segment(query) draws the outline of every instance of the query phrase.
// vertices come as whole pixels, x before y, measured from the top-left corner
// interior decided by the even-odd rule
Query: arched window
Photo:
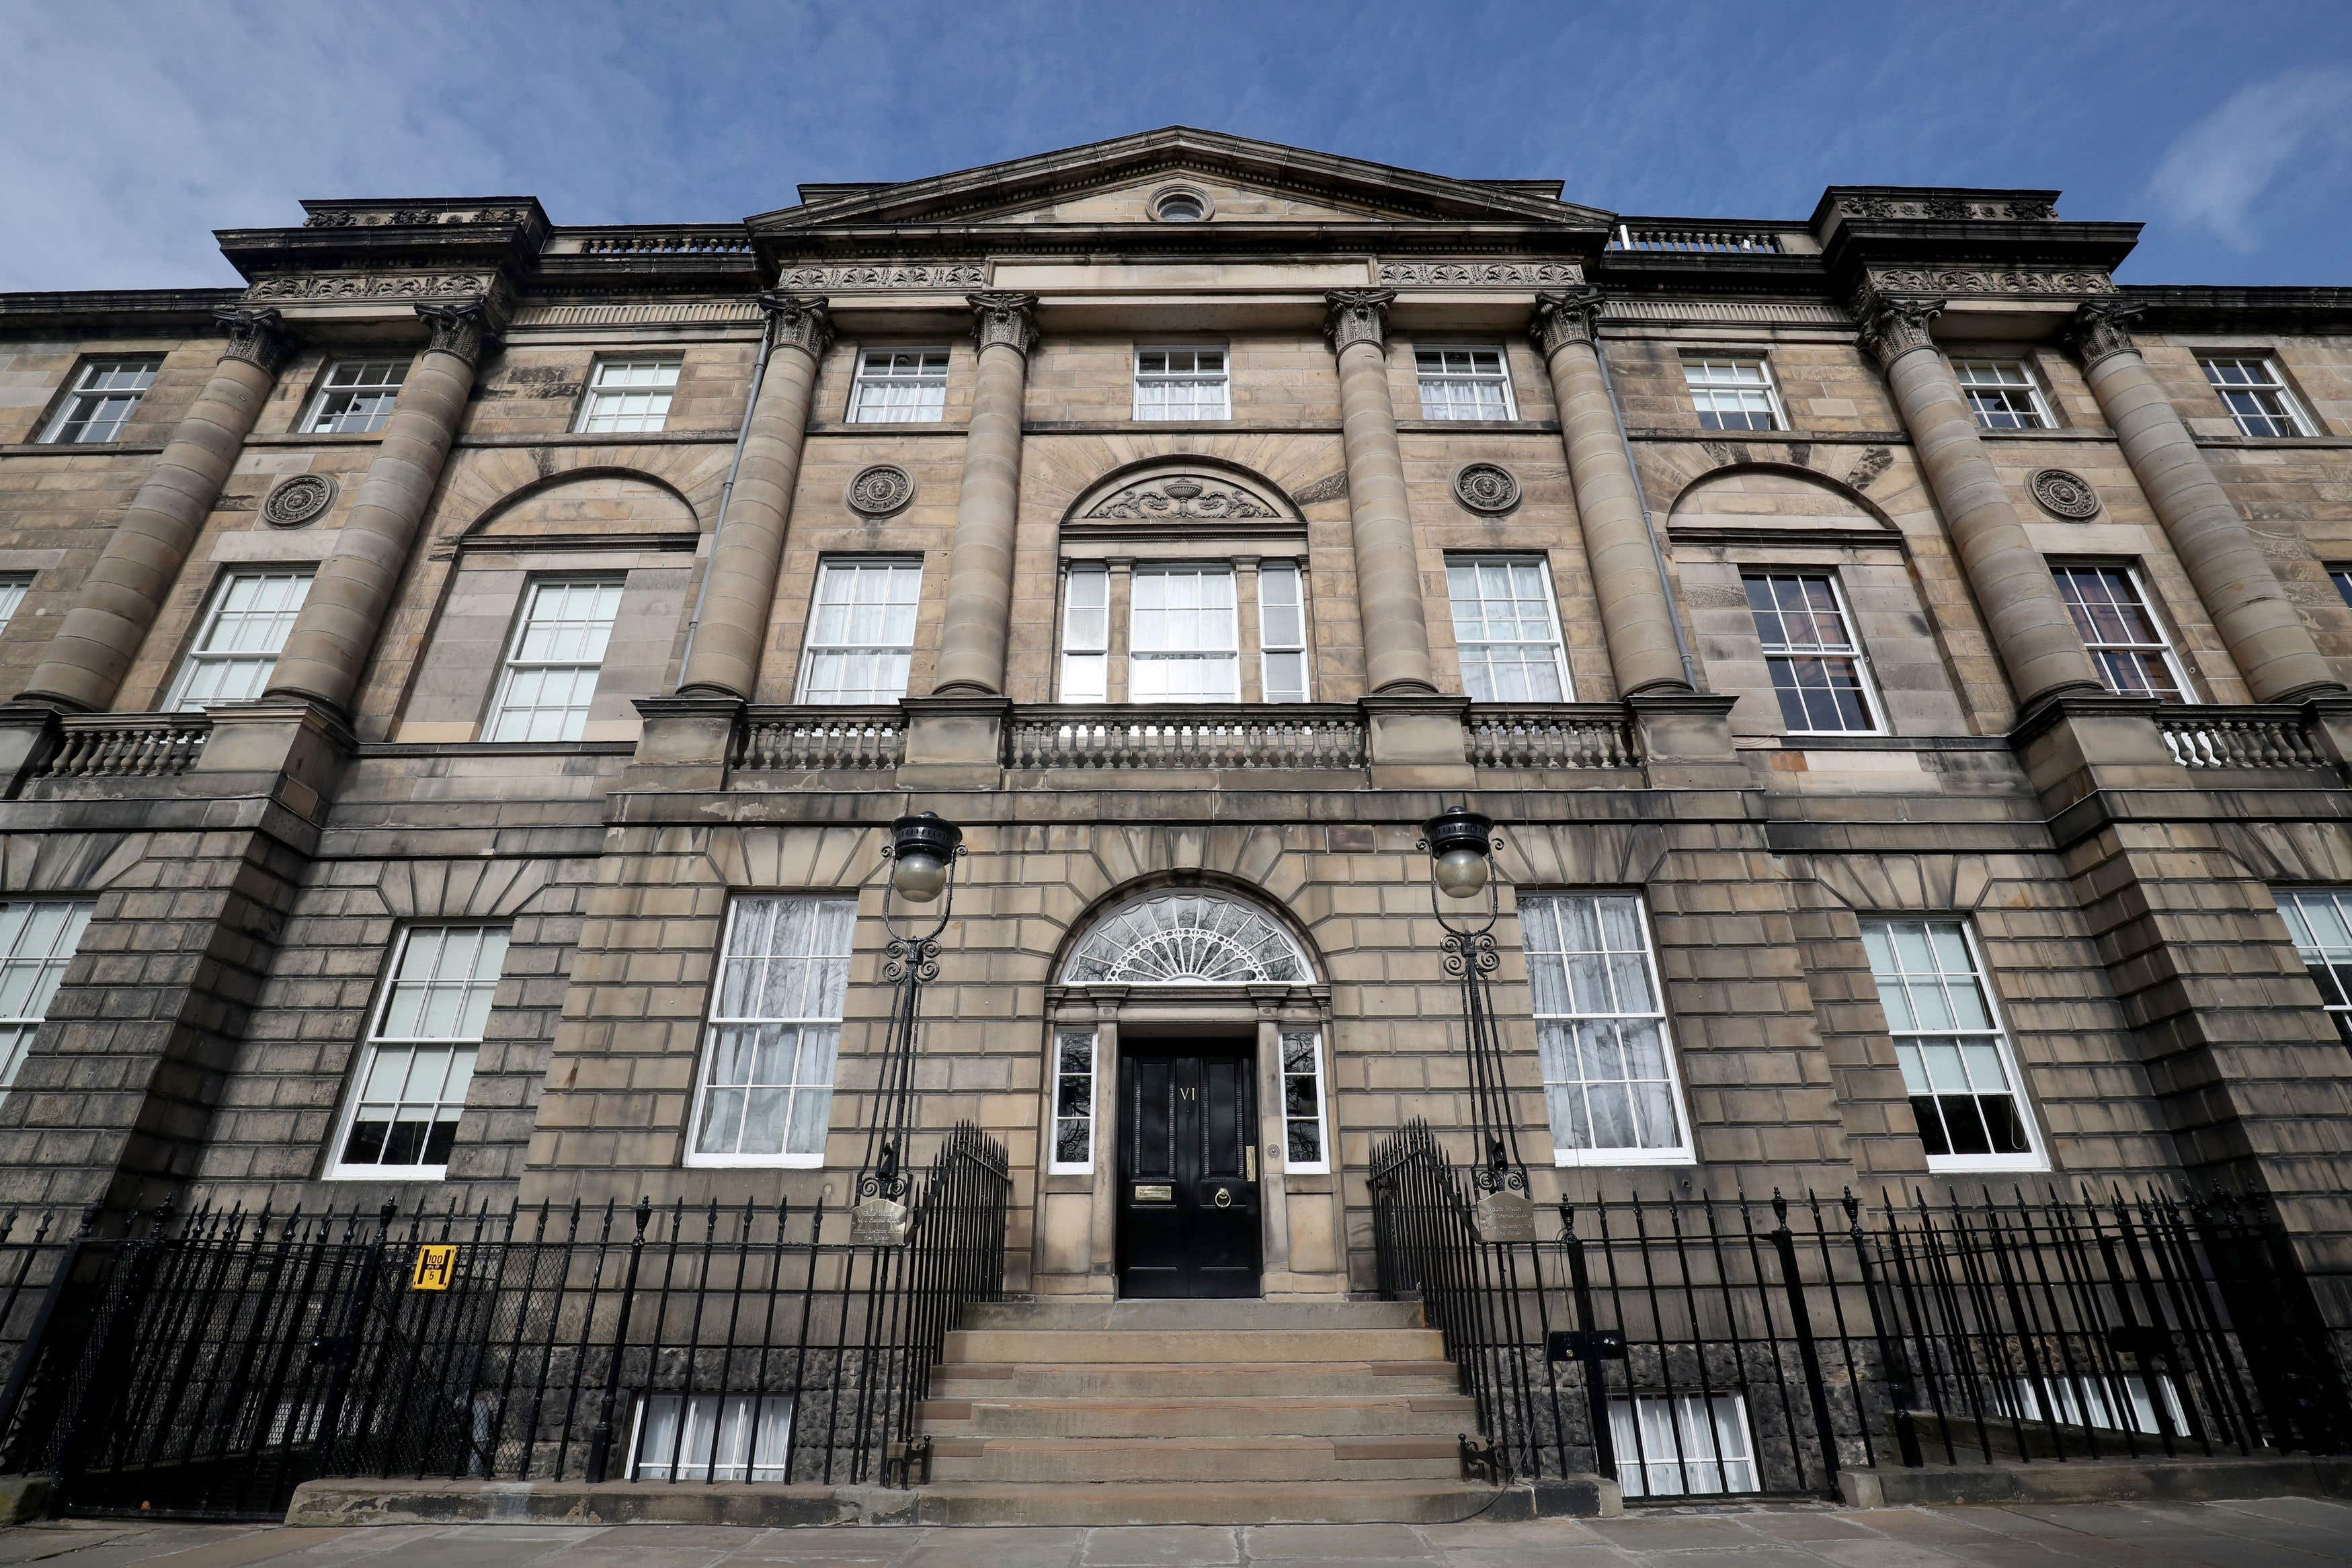
[[[1312,981],[1312,972],[1298,945],[1269,916],[1236,900],[1211,894],[1186,892],[1151,894],[1133,901],[1104,918],[1078,946],[1064,970],[1063,980],[1074,984],[1183,985],[1303,984]]]

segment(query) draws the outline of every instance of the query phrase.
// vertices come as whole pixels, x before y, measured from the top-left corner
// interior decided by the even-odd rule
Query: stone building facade
[[[1836,187],[1789,222],[1626,217],[1563,201],[1558,181],[1454,179],[1174,129],[929,179],[803,187],[801,203],[735,224],[564,227],[528,198],[307,202],[300,225],[220,234],[245,288],[0,295],[0,917],[12,1079],[0,1103],[0,1197],[73,1206],[842,1200],[861,1158],[889,1004],[881,845],[901,812],[936,810],[966,836],[918,1065],[923,1125],[972,1119],[1012,1151],[1015,1290],[1110,1295],[1136,1221],[1120,1167],[1150,1062],[1240,1061],[1257,1289],[1271,1296],[1366,1290],[1370,1146],[1415,1115],[1468,1149],[1462,1004],[1440,953],[1422,824],[1458,802],[1496,819],[1501,1040],[1535,1197],[2224,1183],[2268,1196],[2324,1280],[2352,1243],[2352,1073],[2330,962],[2352,967],[2352,290],[2117,286],[2138,225],[2059,216],[2053,192]]]

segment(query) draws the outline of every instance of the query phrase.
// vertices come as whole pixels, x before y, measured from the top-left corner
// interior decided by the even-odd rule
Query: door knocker
[[[1216,1191],[1213,1201],[1216,1207],[1223,1209],[1232,1207],[1233,1199],[1231,1189],[1220,1186]]]

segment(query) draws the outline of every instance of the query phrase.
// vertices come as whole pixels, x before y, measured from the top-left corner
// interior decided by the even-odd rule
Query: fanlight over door
[[[1062,979],[1072,984],[1184,985],[1307,984],[1314,975],[1295,940],[1267,915],[1238,901],[1203,893],[1171,893],[1149,895],[1128,904],[1102,920],[1082,942],[1066,967]]]

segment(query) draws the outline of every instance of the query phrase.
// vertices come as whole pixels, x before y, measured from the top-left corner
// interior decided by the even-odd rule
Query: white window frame
[[[1230,561],[1138,563],[1129,578],[1128,679],[1128,703],[1150,706],[1185,706],[1234,703],[1240,700],[1240,623],[1237,573]],[[1227,616],[1231,635],[1223,646],[1201,645],[1191,648],[1146,648],[1139,634],[1143,614],[1159,612],[1143,604],[1142,583],[1152,578],[1168,580],[1189,576],[1204,583],[1221,580],[1227,596],[1223,605],[1197,609],[1197,614],[1223,613]],[[1152,665],[1192,664],[1204,670],[1222,667],[1228,678],[1223,692],[1197,695],[1143,695],[1139,672]]]
[[[881,706],[896,703],[905,696],[910,674],[901,674],[898,691],[891,695],[872,695],[850,698],[812,692],[813,679],[820,655],[852,657],[861,654],[904,660],[909,673],[919,612],[924,562],[921,557],[845,556],[823,558],[813,588],[795,686],[795,704],[842,706]],[[903,642],[875,640],[834,643],[819,641],[820,622],[827,606],[826,590],[836,581],[856,582],[863,575],[879,572],[895,593],[901,573],[912,580],[912,597],[905,601],[906,635]],[[885,613],[900,605],[893,598],[870,606]],[[848,612],[862,608],[854,599],[839,607]]]
[[[2326,569],[2347,608],[2352,608],[2352,565],[2338,563],[2330,563]]]
[[[382,431],[388,423],[398,396],[413,366],[413,359],[392,356],[354,356],[331,361],[311,399],[299,428],[302,434],[373,434]],[[379,408],[372,409],[362,423],[345,423],[351,408],[362,394],[372,397],[386,393],[390,398]],[[389,380],[362,383],[354,378],[371,370],[391,371]]]
[[[1609,1396],[1609,1416],[1622,1495],[1629,1498],[1695,1498],[1746,1495],[1761,1490],[1760,1457],[1757,1453],[1754,1432],[1743,1392],[1691,1388],[1673,1392],[1647,1388]],[[1663,1408],[1669,1435],[1677,1437],[1705,1420],[1710,1448],[1720,1448],[1720,1438],[1735,1429],[1745,1449],[1741,1456],[1688,1457],[1688,1439],[1662,1454],[1653,1452],[1649,1444],[1624,1441],[1626,1427],[1642,1430],[1643,1407]],[[1685,1485],[1671,1490],[1650,1486],[1654,1472],[1663,1470],[1678,1474]],[[1744,1490],[1727,1486],[1734,1465],[1745,1465],[1751,1486]],[[1686,1484],[1695,1478],[1709,1483],[1696,1487]]]
[[[665,429],[682,367],[681,355],[617,355],[594,361],[573,430],[584,434],[656,434]],[[650,373],[654,379],[606,385],[607,377],[621,372],[635,376]],[[630,407],[634,399],[643,406]]]
[[[2084,640],[2085,650],[2106,686],[2107,668],[2098,660],[2101,650],[2132,653],[2158,652],[2179,693],[2178,706],[2200,706],[2201,699],[2178,652],[2174,635],[2137,561],[2062,560],[2049,562],[2053,574],[2069,571],[2122,571],[2126,575],[2141,608],[2158,635],[2154,644]]]
[[[1110,580],[1107,562],[1072,562],[1065,572],[1061,631],[1063,645],[1058,675],[1058,700],[1065,704],[1108,704],[1108,696],[1110,609]],[[1099,604],[1078,606],[1079,582],[1084,579],[1089,594],[1099,598]],[[1080,615],[1097,618],[1097,625],[1081,626]]]
[[[1133,417],[1139,422],[1198,422],[1231,420],[1231,354],[1228,347],[1221,344],[1138,345],[1133,353]],[[1173,412],[1164,403],[1156,408],[1146,406],[1146,387],[1199,390],[1214,387],[1214,412],[1201,412],[1197,395],[1187,399],[1189,406],[1181,412]],[[1219,368],[1214,373],[1198,369],[1200,355],[1217,355]],[[1147,370],[1144,361],[1150,355],[1164,356],[1163,363],[1157,370]],[[1175,369],[1175,356],[1191,356],[1193,368],[1181,371]]]
[[[208,646],[216,633],[228,598],[239,581],[276,579],[300,580],[304,586],[291,609],[269,612],[285,616],[285,632],[268,653],[269,671],[263,675],[259,689],[247,697],[215,699],[222,703],[257,700],[265,695],[275,668],[316,575],[311,566],[296,569],[236,570],[224,573],[213,587],[194,638],[183,656],[163,708],[167,712],[190,711],[188,695],[199,671],[213,664],[257,661],[263,656],[258,651],[214,650]]]
[[[1540,552],[1449,552],[1443,558],[1448,572],[1448,604],[1454,629],[1457,668],[1465,695],[1477,702],[1517,703],[1573,702],[1577,700],[1565,651],[1556,589],[1548,555]],[[1465,647],[1526,646],[1525,638],[1498,643],[1484,640],[1464,641],[1457,603],[1452,591],[1452,570],[1458,566],[1473,568],[1492,563],[1532,566],[1539,580],[1548,620],[1549,643],[1561,695],[1559,698],[1479,696],[1470,693],[1470,665],[1461,653]]]
[[[446,1178],[446,1165],[391,1165],[347,1161],[344,1154],[366,1098],[368,1084],[381,1048],[471,1047],[475,1056],[467,1070],[467,1092],[478,1068],[480,1049],[488,1037],[488,1021],[495,1009],[495,993],[512,946],[510,926],[502,923],[433,920],[403,926],[392,946],[390,957],[335,1126],[324,1179],[337,1180],[439,1181]],[[499,970],[488,983],[491,1001],[484,1007],[481,1030],[468,1040],[458,1036],[383,1038],[383,1028],[402,987],[402,971],[416,936],[428,932],[439,936],[460,929],[500,934]],[[422,982],[429,994],[433,987],[452,985],[451,980],[436,979]],[[467,991],[479,982],[471,978],[455,984]],[[461,1120],[466,1097],[457,1100]],[[449,1103],[436,1098],[436,1107]],[[403,1097],[394,1105],[410,1103]]]
[[[1966,1030],[1958,1028],[1895,1030],[1888,1014],[1890,1043],[1899,1051],[1906,1039],[1989,1039],[1998,1051],[2000,1065],[2007,1076],[2015,1113],[2029,1146],[2023,1154],[1927,1154],[1929,1173],[2042,1172],[2051,1168],[2034,1110],[1973,921],[1948,914],[1879,912],[1862,916],[1863,928],[1904,925],[1954,927],[1959,932],[1972,967],[1974,983],[1991,1023],[1990,1030]],[[1871,964],[1874,991],[1878,991],[1884,1012],[1884,980]],[[1906,1081],[1906,1103],[1913,1099]]]
[[[161,355],[121,355],[89,359],[79,368],[73,383],[39,438],[43,444],[100,444],[119,442],[122,427],[136,414],[163,362]],[[119,416],[106,423],[104,435],[93,436],[89,434],[93,425],[87,413],[117,399],[127,400]],[[101,377],[144,371],[136,386],[94,387],[90,384]],[[66,431],[79,423],[81,432],[68,437]]]
[[[1049,1103],[1047,1112],[1048,1175],[1091,1175],[1095,1168],[1096,1128],[1102,1110],[1098,1103],[1100,1084],[1100,1041],[1098,1030],[1093,1026],[1056,1026],[1052,1030],[1052,1058],[1048,1065]],[[1064,1123],[1084,1123],[1087,1137],[1084,1157],[1072,1160],[1062,1155],[1060,1134]],[[1083,1116],[1065,1114],[1063,1092],[1066,1082],[1083,1077],[1086,1082],[1087,1108]],[[1083,1075],[1065,1070],[1065,1051],[1081,1045],[1086,1052],[1086,1070]]]
[[[838,1092],[841,1035],[845,1028],[846,984],[842,1016],[776,1018],[723,1013],[730,962],[762,962],[776,956],[763,954],[735,957],[734,940],[742,912],[757,900],[842,904],[850,907],[850,954],[837,956],[845,968],[855,958],[856,901],[834,891],[749,891],[731,895],[710,985],[710,999],[696,1068],[696,1090],[686,1129],[684,1165],[694,1168],[823,1168],[835,1100]],[[830,1024],[835,1030],[832,1075],[824,1086],[825,1114],[818,1128],[820,1148],[814,1151],[781,1150],[777,1153],[702,1152],[697,1146],[717,1063],[718,1030],[728,1025],[788,1024],[797,1029]],[[788,1143],[798,1096],[815,1086],[801,1084],[795,1073],[785,1107],[782,1142]],[[715,1087],[728,1090],[740,1085],[728,1084]]]
[[[20,610],[34,580],[33,573],[0,573],[0,635],[4,635]]]
[[[1814,647],[1761,643],[1761,628],[1758,629],[1769,675],[1775,659],[1850,659],[1855,668],[1857,683],[1870,723],[1862,727],[1829,729],[1789,727],[1784,733],[1794,736],[1884,735],[1888,733],[1886,707],[1876,686],[1867,653],[1862,643],[1838,572],[1832,569],[1754,566],[1740,569],[1743,595],[1749,580],[1785,579],[1826,580],[1847,645],[1843,651],[1824,645]],[[1776,681],[1771,686],[1776,704],[1780,702],[1780,688]]]
[[[2352,887],[2304,886],[2273,888],[2273,896],[2298,952],[2321,996],[2323,1009],[2348,1048],[2352,1048],[2352,940],[2337,946],[2319,938],[2308,906],[2326,901],[2338,927],[2352,936]]]
[[[12,898],[0,903],[0,930],[13,925],[8,948],[0,954],[0,998],[16,996],[16,1009],[0,1016],[0,1096],[5,1096],[23,1064],[94,913],[94,899]],[[40,908],[62,909],[65,916],[47,936],[46,949],[37,953],[19,951],[17,945],[33,933]],[[16,977],[26,970],[32,970],[29,987],[19,991]],[[37,999],[37,1010],[29,1005]]]
[[[1720,416],[1724,411],[1701,406],[1702,392],[1711,400],[1716,392],[1738,392],[1761,390],[1771,423],[1765,429],[1782,433],[1791,428],[1768,352],[1751,350],[1690,350],[1680,355],[1686,390],[1702,429],[1753,434],[1757,431],[1752,425],[1730,426],[1706,424],[1706,416],[1711,413]],[[1692,380],[1693,369],[1717,366],[1753,367],[1760,379],[1760,386],[1738,381],[1707,382]],[[1738,411],[1744,416],[1753,412],[1743,408]]]
[[[2317,434],[2317,426],[2286,382],[2277,356],[2265,350],[2200,352],[2196,357],[2210,387],[2230,414],[2240,436],[2251,439],[2306,439]],[[2244,393],[2258,400],[2266,395],[2275,400],[2276,412],[2242,413],[2230,403],[2229,393]],[[2230,383],[2215,380],[2217,368],[2223,366],[2259,367],[2265,380]],[[2294,428],[2285,433],[2249,430],[2247,421],[2256,418],[2290,424]]]
[[[636,1398],[628,1449],[628,1479],[738,1482],[747,1479],[774,1483],[787,1479],[786,1467],[793,1454],[793,1427],[797,1415],[796,1397],[790,1394],[730,1394],[656,1391],[641,1392]],[[726,1455],[730,1427],[740,1438],[747,1416],[755,1440],[763,1416],[778,1405],[782,1406],[781,1454],[771,1467],[763,1446],[757,1444],[734,1463],[720,1456],[713,1462],[708,1430],[697,1435],[696,1417],[716,1414],[719,1455]],[[656,1401],[675,1401],[684,1416],[684,1442],[677,1446],[676,1477],[668,1458],[648,1464],[643,1450],[651,1407]]]
[[[1594,1167],[1679,1166],[1696,1164],[1689,1105],[1680,1077],[1677,1052],[1656,955],[1656,943],[1644,894],[1634,889],[1549,888],[1521,894],[1521,906],[1539,898],[1559,900],[1622,898],[1632,901],[1637,928],[1642,937],[1643,963],[1655,1010],[1638,1012],[1535,1013],[1538,1022],[1614,1019],[1650,1019],[1657,1023],[1668,1103],[1676,1122],[1677,1142],[1671,1147],[1570,1148],[1552,1145],[1555,1167]],[[1526,943],[1526,922],[1521,922],[1523,957],[1532,968],[1537,950]],[[1549,1093],[1552,1080],[1545,1075],[1547,1136],[1550,1135]],[[1530,999],[1533,1003],[1535,982],[1530,973]]]
[[[940,423],[944,421],[947,383],[953,361],[950,349],[937,345],[861,349],[850,390],[846,423],[861,424]],[[907,389],[914,394],[912,402],[901,407],[878,400],[869,406],[869,392],[886,398],[893,389]],[[940,361],[935,371],[928,362],[933,355]],[[900,365],[900,361],[912,361],[912,365]]]
[[[1420,415],[1425,421],[1475,423],[1514,422],[1519,417],[1507,346],[1490,341],[1416,342],[1413,347]],[[1499,385],[1504,410],[1497,419],[1480,413],[1452,413],[1455,401],[1448,392],[1456,386]],[[1444,355],[1490,353],[1496,356],[1496,369],[1491,373],[1478,367],[1474,360],[1469,368],[1457,370],[1445,364]],[[1443,394],[1439,406],[1433,410],[1429,393],[1433,382]],[[1423,355],[1439,356],[1434,368],[1423,365]]]
[[[1284,1135],[1282,1142],[1285,1172],[1293,1175],[1328,1175],[1332,1171],[1330,1124],[1328,1110],[1328,1069],[1324,1048],[1325,1030],[1316,1025],[1278,1027],[1276,1040],[1276,1075],[1281,1097],[1280,1105]],[[1310,1053],[1313,1065],[1313,1116],[1294,1115],[1289,1108],[1288,1093],[1291,1079],[1307,1076],[1290,1071],[1288,1052],[1294,1043],[1303,1044]],[[1313,1121],[1321,1158],[1314,1161],[1297,1161],[1290,1157],[1289,1134],[1293,1124]]]
[[[1950,366],[1979,429],[1999,432],[2016,430],[2050,430],[2057,427],[2038,371],[2031,361],[2023,359],[1951,359]],[[1980,392],[1999,395],[2003,413],[2013,418],[2021,416],[2010,394],[2022,393],[2027,407],[2022,412],[2033,423],[2006,425],[1992,423],[1974,395]]]
[[[505,744],[560,744],[578,742],[584,735],[614,629],[617,623],[625,580],[609,575],[535,579],[528,581],[502,660],[499,682],[479,734],[485,741]],[[614,616],[605,622],[594,661],[583,658],[525,660],[522,651],[542,594],[580,589],[612,590]],[[498,734],[501,723],[509,712],[516,679],[526,673],[593,671],[585,702],[578,706],[578,729],[551,737],[504,737]],[[546,711],[534,704],[532,711]]]
[[[1305,563],[1290,560],[1261,561],[1257,575],[1261,700],[1269,703],[1307,703],[1314,700],[1311,651],[1307,622]],[[1268,623],[1269,608],[1274,602],[1267,591],[1268,580],[1286,578],[1294,587],[1296,597],[1294,606],[1297,623],[1296,639],[1276,638]],[[1274,658],[1296,655],[1299,672],[1297,695],[1277,696],[1272,672]]]

